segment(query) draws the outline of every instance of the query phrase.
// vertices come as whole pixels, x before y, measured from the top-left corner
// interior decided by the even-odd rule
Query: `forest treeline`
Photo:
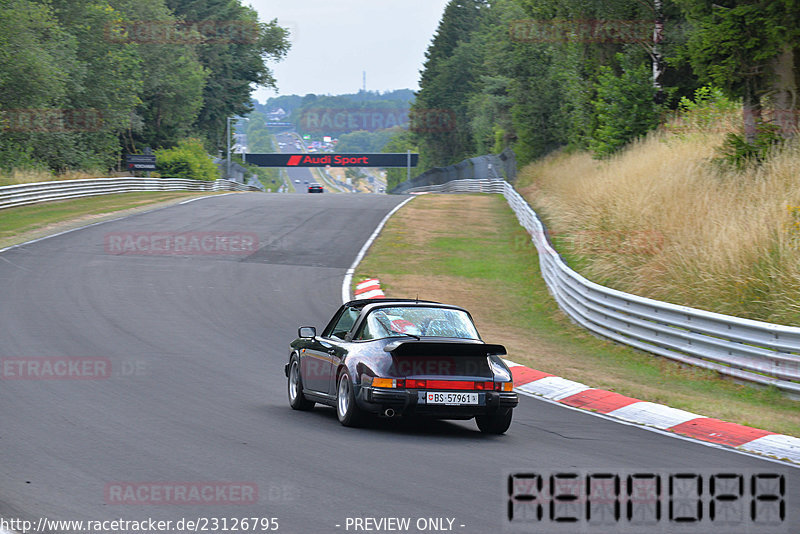
[[[406,129],[398,130],[383,150],[403,152],[409,148],[421,153],[419,170],[455,163],[465,158],[513,147],[521,165],[561,147],[591,150],[598,157],[608,156],[660,124],[684,97],[691,97],[702,86],[712,86],[742,108],[742,135],[732,146],[747,153],[748,147],[764,145],[763,139],[786,138],[796,131],[800,20],[800,0],[476,0],[450,0],[428,50]],[[0,0],[0,169],[39,168],[57,170],[117,167],[122,154],[176,146],[181,139],[198,138],[212,154],[225,148],[225,118],[250,112],[252,85],[276,86],[266,60],[280,60],[289,49],[287,32],[275,22],[259,23],[256,11],[237,0]],[[357,119],[361,105],[374,110],[376,102],[351,103],[326,96],[285,97],[280,103],[289,114],[326,121],[326,111],[347,106]],[[412,98],[398,91],[398,101],[384,105],[403,109]],[[395,117],[387,112],[384,123]]]
[[[117,166],[123,153],[140,153],[145,148],[172,148],[185,138],[198,138],[211,154],[225,148],[226,117],[246,114],[252,107],[250,96],[253,84],[275,87],[275,80],[265,60],[280,60],[289,49],[288,33],[275,22],[259,23],[256,11],[239,0],[0,0],[0,170],[35,168],[59,172],[70,169],[110,169]]]
[[[561,147],[591,150],[597,158],[606,156],[658,126],[679,104],[682,97],[691,97],[699,87],[711,85],[742,106],[742,146],[757,144],[761,135],[790,137],[797,128],[800,3],[796,0],[638,0],[453,0],[448,4],[428,50],[411,116],[441,116],[445,110],[453,120],[444,128],[440,121],[418,121],[415,127],[395,137],[386,150],[413,148],[421,153],[420,168],[452,164],[472,155],[496,153],[512,145],[521,165]]]

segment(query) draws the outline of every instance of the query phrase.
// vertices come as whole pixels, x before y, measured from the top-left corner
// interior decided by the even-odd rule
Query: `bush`
[[[727,98],[720,89],[711,85],[707,85],[697,89],[694,94],[694,100],[685,96],[680,99],[678,109],[670,115],[664,125],[664,130],[669,133],[678,135],[693,134],[703,134],[729,132],[734,132],[740,129],[742,111],[741,102]]]
[[[695,90],[694,100],[685,96],[680,99],[679,108],[685,118],[691,118],[691,122],[699,127],[718,127],[718,122],[728,118],[732,115],[738,117],[741,110],[741,104],[726,97],[721,89],[711,85],[706,85]]]
[[[759,165],[765,162],[772,153],[783,144],[784,140],[780,134],[780,130],[778,126],[766,123],[758,123],[757,132],[753,143],[747,142],[745,136],[734,133],[727,134],[724,143],[717,151],[720,156],[716,161],[717,163],[740,171],[754,165]]]
[[[600,68],[597,89],[597,98],[592,102],[597,116],[597,127],[589,144],[595,158],[605,158],[616,152],[631,141],[643,136],[649,131],[656,128],[659,122],[659,107],[655,102],[656,91],[652,83],[650,69],[644,64],[635,66],[618,53],[617,59],[622,66],[622,73],[618,77],[611,68],[604,66]]]
[[[213,162],[208,155],[200,139],[185,139],[180,141],[175,148],[167,149],[160,149],[155,151],[157,159],[157,168],[162,177],[191,179],[213,181],[221,177],[218,167]]]

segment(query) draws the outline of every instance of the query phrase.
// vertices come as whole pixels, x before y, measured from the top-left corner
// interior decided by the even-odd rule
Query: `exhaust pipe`
[[[387,408],[384,412],[384,416],[388,418],[394,417],[395,415],[395,411],[391,408]]]

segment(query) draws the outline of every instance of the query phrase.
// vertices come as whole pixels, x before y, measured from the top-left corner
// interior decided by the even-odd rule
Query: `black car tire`
[[[502,434],[506,432],[510,426],[512,419],[512,411],[511,407],[506,409],[499,409],[492,413],[484,415],[479,415],[475,417],[478,428],[482,433],[491,434]]]
[[[303,393],[302,380],[298,358],[292,358],[290,365],[287,390],[289,399],[290,406],[296,410],[306,411],[310,410],[314,407],[315,402],[307,399]]]
[[[342,425],[349,427],[358,427],[363,423],[364,415],[356,402],[352,382],[346,370],[341,373],[337,383],[337,390],[336,409],[338,419]]]

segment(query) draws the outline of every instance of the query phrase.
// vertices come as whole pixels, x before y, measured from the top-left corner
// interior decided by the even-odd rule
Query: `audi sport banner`
[[[266,153],[249,153],[244,155],[247,163],[265,167],[396,167],[407,167],[409,160],[408,153],[376,153],[358,154],[320,153],[298,154]],[[419,154],[414,153],[410,155],[410,166],[417,166]]]

